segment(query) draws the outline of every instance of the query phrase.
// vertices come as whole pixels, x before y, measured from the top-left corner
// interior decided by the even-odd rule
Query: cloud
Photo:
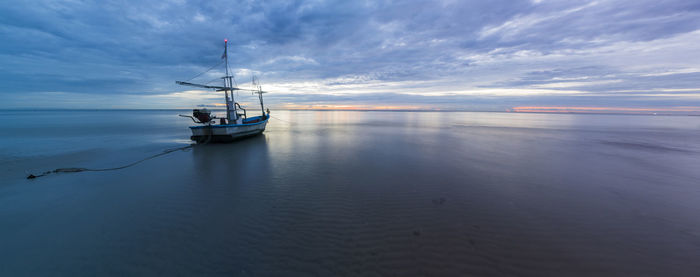
[[[151,1],[43,1],[29,3],[21,0],[0,6],[0,97],[5,100],[0,108],[42,106],[71,107],[79,102],[99,106],[106,101],[122,106],[164,107],[160,101],[174,105],[187,104],[173,100],[184,90],[173,81],[190,79],[220,62],[224,38],[228,38],[230,62],[240,84],[247,84],[253,74],[259,76],[272,104],[282,101],[304,104],[313,96],[339,106],[345,102],[382,101],[381,105],[394,106],[395,102],[415,106],[430,98],[429,105],[470,108],[490,107],[559,101],[562,106],[586,98],[592,105],[642,103],[647,106],[676,104],[680,101],[698,103],[693,94],[700,76],[700,47],[700,4],[692,1],[633,1],[603,0],[584,3],[569,1],[360,1]],[[197,82],[219,82],[220,68],[197,77]],[[51,95],[57,96],[45,103],[26,95]]]

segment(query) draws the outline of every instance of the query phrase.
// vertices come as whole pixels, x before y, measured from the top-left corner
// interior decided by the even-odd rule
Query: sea
[[[25,177],[59,168],[115,168],[173,149],[190,145],[190,120],[177,115],[190,113],[185,110],[0,110],[0,276],[700,276],[700,117],[680,116],[393,111],[274,111],[264,134],[226,144],[202,144],[163,155],[120,170],[96,172],[55,173],[29,180]]]

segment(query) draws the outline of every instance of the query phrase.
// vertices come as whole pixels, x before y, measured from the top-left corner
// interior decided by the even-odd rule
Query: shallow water
[[[466,275],[551,276],[699,276],[700,264],[700,117],[428,112],[275,111],[264,135],[228,144],[199,145],[188,151],[175,152],[120,171],[55,174],[32,180],[23,179],[28,174],[64,167],[113,167],[189,143],[188,119],[176,117],[182,111],[0,111],[0,276],[97,275],[372,276],[462,276]]]

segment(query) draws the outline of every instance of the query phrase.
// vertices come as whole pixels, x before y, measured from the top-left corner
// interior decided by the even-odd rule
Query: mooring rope
[[[32,174],[28,174],[27,179],[32,179],[44,176],[55,173],[70,173],[88,171],[93,171],[97,172],[102,171],[107,171],[118,170],[130,167],[145,161],[174,152],[179,151],[185,151],[193,147],[196,144],[192,144],[187,146],[169,149],[165,150],[162,152],[122,166],[110,168],[93,169],[89,168],[59,168],[49,171],[47,171],[37,175]]]
[[[44,176],[55,173],[71,173],[89,171],[97,172],[104,171],[108,171],[124,169],[135,165],[145,161],[174,152],[179,151],[186,151],[194,147],[195,145],[202,144],[202,145],[210,143],[213,137],[213,131],[211,126],[206,133],[207,137],[205,141],[201,142],[198,141],[196,144],[191,144],[187,146],[167,149],[162,152],[122,166],[110,168],[95,169],[87,168],[59,168],[49,171],[44,172],[38,175],[30,174],[27,177],[27,179],[32,179]]]
[[[210,126],[206,131],[207,137],[203,142],[198,142],[195,144],[191,144],[187,146],[175,148],[167,149],[160,153],[153,155],[147,157],[131,163],[122,166],[110,168],[93,169],[89,168],[59,168],[49,171],[44,172],[36,175],[30,173],[27,177],[27,179],[32,179],[45,176],[50,174],[59,173],[71,173],[89,171],[97,172],[104,171],[110,171],[124,169],[135,165],[145,161],[174,152],[179,151],[186,151],[190,149],[199,144],[203,145],[211,142],[213,137],[213,130]]]

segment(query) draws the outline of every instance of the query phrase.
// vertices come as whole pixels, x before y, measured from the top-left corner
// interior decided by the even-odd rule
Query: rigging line
[[[222,79],[220,78],[215,78],[211,80],[210,80],[204,84],[208,84],[207,85],[215,81],[218,81]]]
[[[292,122],[278,118],[274,116],[268,114],[268,116],[269,116],[278,120],[286,122],[290,124],[294,124]]]
[[[237,81],[236,81],[234,76],[232,76],[232,79],[235,85],[236,86],[233,86],[237,88],[238,86]],[[239,90],[236,90],[236,98],[239,98]]]
[[[186,82],[188,82],[210,71],[216,67],[221,65],[224,61],[220,61],[220,62],[211,67],[205,71],[200,73],[193,77],[187,80]]]

